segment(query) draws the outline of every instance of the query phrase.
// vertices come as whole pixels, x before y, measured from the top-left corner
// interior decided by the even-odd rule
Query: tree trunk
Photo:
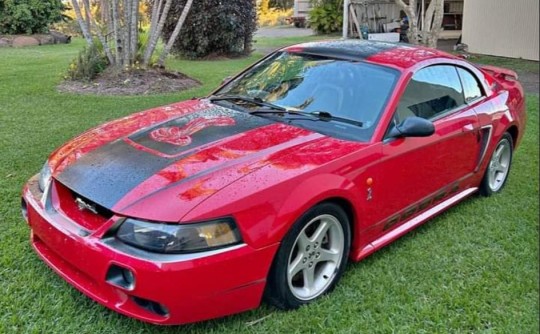
[[[112,19],[110,1],[108,0],[100,0],[99,3],[99,10],[101,22],[104,27],[106,27],[106,32],[105,37],[107,41],[108,43],[111,37],[108,35],[112,34],[113,30]]]
[[[416,0],[409,0],[409,5],[405,4],[404,0],[395,0],[397,5],[404,11],[408,18],[409,22],[409,27],[408,34],[409,42],[413,44],[419,44],[419,39],[418,22],[417,8],[417,4]]]
[[[154,31],[149,32],[150,36],[149,40],[147,44],[143,61],[143,66],[147,67],[155,50],[169,11],[172,1],[173,0],[167,0],[163,7],[163,11],[159,14],[160,16],[158,23]]]
[[[176,25],[174,30],[169,39],[164,49],[159,58],[158,62],[158,66],[163,67],[166,58],[173,46],[178,36],[185,21],[189,11],[190,11],[193,0],[188,0]]]
[[[163,0],[153,0],[152,3],[152,11],[150,19],[150,28],[148,32],[147,33],[147,41],[144,52],[143,66],[147,67],[149,62],[149,60],[147,62],[146,58],[150,41],[151,40],[155,30],[157,29],[157,26],[160,18],[160,14],[162,10],[163,2]],[[147,59],[151,58],[151,54],[150,53],[150,58]]]
[[[439,36],[442,29],[442,25],[444,14],[444,0],[436,0],[436,5],[433,16],[432,26],[430,27],[430,31],[427,45],[436,49]]]
[[[131,32],[130,33],[131,43],[130,41],[131,46],[130,53],[130,60],[132,64],[134,63],[137,55],[138,45],[138,33],[139,11],[139,0],[133,0],[130,27]]]
[[[120,26],[119,27],[120,22],[119,15],[119,5],[118,0],[113,0],[112,9],[113,32],[114,41],[115,49],[115,59],[116,63],[120,63],[123,58],[122,49],[122,41],[120,38],[119,32]]]
[[[90,32],[91,30],[91,18],[90,20],[91,14],[91,10],[90,1],[88,0],[83,0],[84,11],[85,15],[85,21],[87,25],[87,28]]]
[[[93,45],[93,40],[89,29],[87,24],[84,20],[81,11],[78,1],[79,0],[71,0],[72,5],[75,12],[76,16],[78,22],[84,37],[87,42],[88,46]]]
[[[414,44],[419,44],[421,43],[430,47],[436,47],[439,35],[441,30],[444,13],[444,0],[432,0],[422,18],[422,30],[418,29],[417,19],[418,17],[416,0],[409,0],[409,6],[402,0],[395,0],[397,5],[405,12],[409,19],[409,31],[408,33],[409,41]]]
[[[113,65],[115,64],[115,60],[107,42],[104,37],[102,33],[100,28],[94,19],[91,14],[91,9],[88,1],[83,2],[83,3],[85,7],[85,11],[86,11],[89,22],[86,23],[92,28],[93,27],[96,33],[96,35],[100,41],[103,47],[104,52],[108,59],[110,64]]]

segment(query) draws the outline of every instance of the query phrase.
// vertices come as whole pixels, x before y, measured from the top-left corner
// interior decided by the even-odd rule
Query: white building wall
[[[539,61],[539,0],[464,0],[462,42],[469,46],[469,52],[514,58],[521,58]]]

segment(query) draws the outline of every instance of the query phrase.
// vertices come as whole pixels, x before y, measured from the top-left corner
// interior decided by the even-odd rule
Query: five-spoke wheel
[[[508,177],[512,161],[513,145],[512,137],[507,133],[505,133],[497,145],[492,155],[488,165],[480,187],[480,191],[482,195],[489,196],[500,191],[506,182]]]
[[[315,298],[325,291],[335,275],[344,255],[344,234],[342,226],[337,218],[329,214],[325,214],[313,218],[303,229],[298,236],[290,253],[287,276],[287,281],[293,295],[299,299],[304,300],[309,300]]]
[[[309,210],[295,223],[284,239],[274,261],[269,277],[265,294],[266,299],[272,304],[284,309],[294,308],[311,301],[327,292],[331,291],[341,276],[345,267],[350,246],[350,230],[349,221],[346,214],[340,206],[332,203],[322,203]]]

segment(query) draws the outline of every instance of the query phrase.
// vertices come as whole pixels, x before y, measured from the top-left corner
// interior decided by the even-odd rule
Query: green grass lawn
[[[283,312],[264,305],[256,310],[227,318],[181,327],[158,327],[141,323],[112,312],[83,296],[52,272],[32,251],[28,241],[29,231],[20,214],[20,191],[26,180],[40,169],[48,154],[55,148],[82,131],[108,120],[151,107],[206,94],[226,76],[235,73],[261,56],[257,55],[248,58],[226,61],[200,62],[171,60],[170,66],[200,80],[204,85],[191,91],[160,96],[114,97],[69,95],[57,93],[55,88],[69,62],[77,53],[82,44],[78,41],[70,45],[45,46],[22,49],[0,48],[0,333],[215,333],[258,332],[316,333],[539,333],[539,247],[538,243],[539,201],[539,101],[537,96],[528,96],[529,123],[524,141],[515,155],[513,168],[507,186],[501,194],[490,198],[473,197],[360,263],[350,265],[336,291],[313,304],[295,311]],[[279,47],[278,43],[293,44],[299,39],[278,42],[259,39],[259,47]]]

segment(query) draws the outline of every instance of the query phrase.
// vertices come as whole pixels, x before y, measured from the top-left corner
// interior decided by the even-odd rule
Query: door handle
[[[474,125],[472,124],[468,124],[462,127],[462,132],[465,133],[474,131]]]

